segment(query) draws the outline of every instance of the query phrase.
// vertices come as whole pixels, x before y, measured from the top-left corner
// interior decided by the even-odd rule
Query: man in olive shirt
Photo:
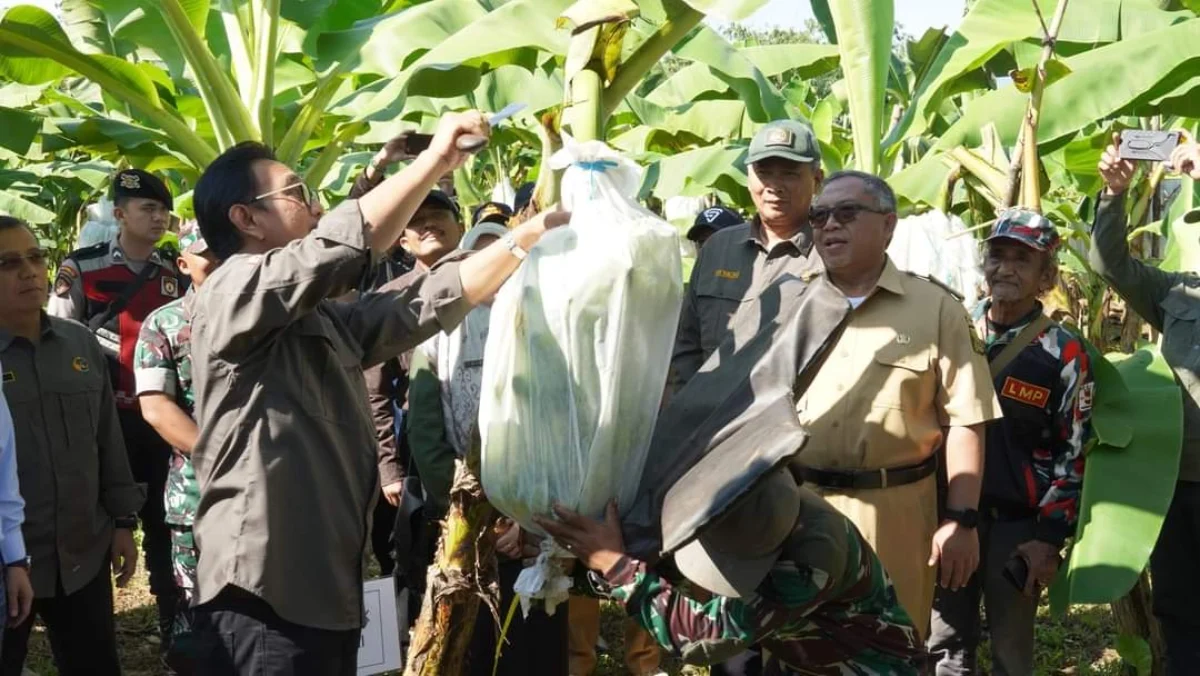
[[[137,553],[131,530],[137,525],[134,515],[144,502],[144,490],[133,481],[120,428],[105,357],[98,342],[86,327],[74,321],[48,316],[43,310],[48,284],[46,254],[29,228],[17,219],[0,215],[0,360],[3,364],[3,393],[11,409],[16,442],[18,479],[25,504],[24,534],[34,594],[32,612],[21,624],[4,633],[1,672],[6,676],[21,675],[34,618],[39,616],[47,627],[56,666],[62,674],[116,675],[120,673],[113,616],[113,595],[109,564],[118,575],[117,586],[124,586],[136,571]]]
[[[940,584],[953,590],[965,585],[978,564],[979,548],[975,527],[982,474],[985,423],[1001,415],[984,354],[964,307],[949,291],[928,280],[899,271],[885,254],[897,221],[895,195],[885,181],[869,174],[842,171],[827,179],[811,215],[815,244],[825,264],[825,276],[853,308],[848,325],[829,351],[824,364],[797,402],[798,416],[812,436],[799,457],[805,479],[856,525],[878,554],[893,581],[900,600],[923,638],[928,634],[934,589],[934,564],[941,564]],[[950,484],[943,515],[939,522],[935,477],[937,449],[943,445]]]
[[[1105,150],[1098,169],[1106,184],[1097,212],[1090,255],[1091,264],[1140,316],[1162,334],[1162,355],[1171,366],[1183,390],[1183,445],[1177,486],[1150,563],[1154,584],[1154,611],[1162,626],[1167,648],[1170,675],[1193,674],[1200,663],[1200,618],[1195,611],[1200,602],[1200,580],[1195,573],[1200,566],[1200,421],[1200,280],[1195,271],[1168,273],[1131,258],[1127,245],[1125,195],[1137,166],[1134,162],[1118,158],[1119,135],[1113,134],[1113,144]],[[1200,146],[1181,146],[1172,157],[1174,166],[1194,180],[1200,180]],[[1192,221],[1200,220],[1200,210],[1193,210],[1184,217]]]
[[[800,122],[785,119],[765,125],[753,138],[746,158],[749,189],[758,215],[751,222],[715,231],[703,245],[694,266],[683,304],[668,383],[669,393],[681,388],[732,332],[736,340],[726,348],[735,349],[772,317],[739,317],[735,325],[734,319],[743,308],[758,307],[746,302],[755,299],[783,275],[800,277],[821,269],[821,261],[812,249],[812,231],[808,224],[809,206],[823,178],[819,147],[811,128]],[[778,308],[778,303],[765,303],[761,309]]]
[[[402,290],[367,294],[352,303],[331,302],[361,280],[364,269],[391,247],[438,177],[460,166],[469,156],[455,146],[461,135],[490,133],[482,114],[445,115],[427,151],[375,189],[324,214],[302,179],[259,144],[245,142],[226,151],[207,168],[195,187],[194,207],[205,241],[223,264],[195,295],[192,344],[200,431],[192,456],[202,493],[195,526],[198,550],[195,632],[213,648],[201,666],[201,673],[354,675],[363,617],[361,567],[371,502],[378,487],[372,423],[361,369],[403,352],[439,330],[451,330],[477,302],[492,296],[546,229],[569,219],[563,211],[546,213],[513,230],[496,246],[465,259],[449,261]]]

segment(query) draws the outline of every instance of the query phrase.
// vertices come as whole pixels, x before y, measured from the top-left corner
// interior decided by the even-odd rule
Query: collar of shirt
[[[904,281],[905,273],[902,273],[894,264],[888,255],[885,259],[885,265],[877,282],[874,290],[867,294],[865,302],[875,295],[876,291],[882,289],[898,296],[902,296],[906,294],[906,289]],[[828,278],[830,273],[827,268],[820,273]],[[836,287],[830,279],[830,285]]]
[[[41,328],[41,335],[43,338],[53,333],[54,329],[46,312],[42,311],[40,316]],[[0,329],[0,351],[6,350],[12,343],[15,340],[16,336],[4,329]]]
[[[119,243],[119,235],[112,238],[109,243],[109,253],[111,260],[117,263],[127,263],[131,261],[124,252]],[[164,268],[169,268],[168,264],[164,259],[157,247],[155,247],[146,262],[152,263]]]
[[[789,242],[798,252],[807,257],[813,248],[811,229],[805,226],[801,226],[796,233],[781,242],[775,244],[776,248],[784,242]],[[760,217],[756,215],[750,222],[750,231],[744,242],[757,246],[763,251],[769,253],[773,250],[769,246]]]
[[[989,320],[988,313],[992,302],[990,298],[986,298],[977,304],[972,314],[972,319],[980,335],[984,338],[985,346],[990,348],[994,345],[1010,343],[1016,336],[1022,330],[1035,318],[1043,312],[1043,306],[1041,302],[1037,301],[1033,310],[1010,326],[1004,327],[1003,331],[998,332],[994,329],[999,326]]]

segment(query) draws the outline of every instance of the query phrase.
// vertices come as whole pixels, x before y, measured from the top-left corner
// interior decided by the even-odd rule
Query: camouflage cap
[[[1060,239],[1055,227],[1046,217],[1030,209],[1017,207],[1007,209],[1000,214],[985,242],[1003,238],[1015,240],[1040,251],[1054,252],[1060,244]]]
[[[820,164],[821,158],[819,146],[812,128],[805,123],[793,120],[777,120],[767,124],[756,133],[751,142],[746,159],[746,164],[750,165],[769,158],[780,158],[801,163]]]
[[[181,224],[178,238],[179,248],[182,252],[200,255],[208,251],[208,247],[203,237],[200,229],[196,220],[193,219],[185,221]]]

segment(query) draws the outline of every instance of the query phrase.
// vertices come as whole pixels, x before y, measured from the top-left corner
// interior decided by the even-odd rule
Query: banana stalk
[[[485,498],[479,477],[480,449],[477,434],[467,459],[456,459],[454,480],[450,490],[450,503],[433,564],[428,568],[426,591],[420,615],[413,631],[405,674],[409,676],[437,676],[466,673],[466,655],[481,604],[486,605],[499,626],[496,539],[493,527],[497,519],[497,512]]]
[[[1009,173],[1009,184],[1003,206],[1012,206],[1018,203],[1018,186],[1020,190],[1019,204],[1040,212],[1040,195],[1037,148],[1037,131],[1046,79],[1046,66],[1053,56],[1057,37],[1061,27],[1069,0],[1059,0],[1053,20],[1047,29],[1043,22],[1043,50],[1034,74],[1028,109],[1012,157]],[[1032,0],[1040,20],[1042,15],[1036,0]]]

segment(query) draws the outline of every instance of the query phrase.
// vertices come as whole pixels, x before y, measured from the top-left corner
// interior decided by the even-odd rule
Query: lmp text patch
[[[1044,407],[1048,402],[1050,394],[1050,389],[1028,383],[1010,376],[1006,379],[1001,392],[1002,396],[1033,406]]]
[[[717,269],[714,274],[715,277],[732,280],[736,280],[740,278],[740,272],[732,270]]]

